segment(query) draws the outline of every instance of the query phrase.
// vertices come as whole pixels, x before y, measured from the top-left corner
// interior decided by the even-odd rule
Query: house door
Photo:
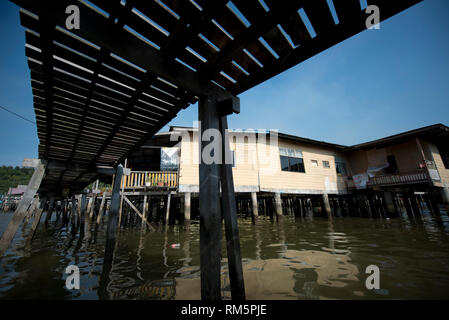
[[[385,174],[392,174],[399,173],[399,171],[397,165],[396,160],[394,155],[388,155],[387,157],[387,161],[389,165],[384,171]]]

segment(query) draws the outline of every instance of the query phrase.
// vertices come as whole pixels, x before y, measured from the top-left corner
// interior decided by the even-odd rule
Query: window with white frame
[[[291,148],[279,148],[280,155],[281,169],[282,171],[299,172],[305,173],[305,170],[303,156],[302,152],[299,150]]]

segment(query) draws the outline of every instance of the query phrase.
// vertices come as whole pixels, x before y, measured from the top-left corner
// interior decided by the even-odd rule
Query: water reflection
[[[300,219],[286,218],[274,221],[260,217],[254,224],[249,220],[239,220],[246,297],[251,299],[384,299],[449,298],[449,220],[445,212],[440,216],[432,216],[425,212],[421,217],[409,217],[405,214],[397,219],[335,218],[331,220],[314,218],[310,215]],[[14,245],[0,262],[0,298],[81,299],[98,299],[99,281],[102,269],[106,227],[106,219],[99,225],[86,220],[75,233],[71,232],[70,223],[65,223],[54,216],[47,226],[40,225],[31,244],[27,244],[22,235],[28,234],[30,222],[19,230]],[[117,299],[200,299],[199,238],[199,223],[193,220],[188,226],[159,226],[155,232],[149,232],[145,225],[123,228],[119,233],[107,291],[110,298]],[[81,290],[69,291],[65,289],[65,267],[73,263],[80,267],[81,277]],[[381,290],[370,291],[365,288],[365,268],[371,264],[378,265],[381,271]],[[222,293],[224,298],[230,298],[229,278],[227,272],[226,247],[222,249]],[[9,221],[11,214],[0,214],[0,233]]]

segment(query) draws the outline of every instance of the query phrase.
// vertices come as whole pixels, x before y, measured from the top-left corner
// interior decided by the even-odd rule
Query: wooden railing
[[[390,174],[378,176],[373,177],[368,179],[368,186],[372,187],[375,186],[385,186],[398,185],[411,184],[424,183],[429,181],[429,178],[427,172],[422,172],[404,173],[394,174]]]
[[[176,188],[178,183],[178,171],[131,171],[131,174],[128,176],[124,176],[122,182],[122,187],[130,189],[135,188]]]

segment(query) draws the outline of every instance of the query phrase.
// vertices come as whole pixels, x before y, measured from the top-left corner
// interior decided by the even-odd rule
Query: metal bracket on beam
[[[240,98],[235,96],[226,99],[218,102],[218,104],[220,116],[225,116],[230,115],[234,113],[239,114],[240,112]]]

